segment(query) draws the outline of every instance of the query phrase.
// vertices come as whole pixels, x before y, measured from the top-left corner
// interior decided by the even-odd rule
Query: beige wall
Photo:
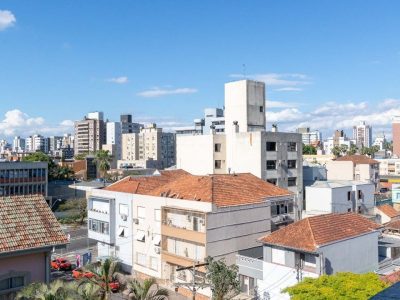
[[[330,180],[355,180],[354,175],[354,169],[353,162],[349,161],[330,161],[326,163],[327,173],[327,179]]]

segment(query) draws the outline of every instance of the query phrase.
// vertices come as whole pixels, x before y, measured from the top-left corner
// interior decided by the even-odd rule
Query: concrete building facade
[[[96,112],[94,113],[89,113],[83,120],[75,122],[74,149],[75,155],[93,153],[97,151],[102,149],[102,145],[106,143],[106,130],[102,112]]]
[[[368,126],[365,121],[361,121],[359,124],[353,127],[353,138],[356,142],[357,147],[361,148],[364,147],[371,147],[372,145],[372,128],[369,124]]]

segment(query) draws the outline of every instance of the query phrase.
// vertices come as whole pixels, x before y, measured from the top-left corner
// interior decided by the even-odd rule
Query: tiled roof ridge
[[[317,244],[313,230],[313,229],[310,222],[310,218],[306,218],[308,227],[310,231],[312,238],[313,243],[315,248],[317,248],[318,245]]]

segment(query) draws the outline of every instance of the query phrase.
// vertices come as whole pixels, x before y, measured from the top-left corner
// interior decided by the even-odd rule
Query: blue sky
[[[399,1],[204,1],[119,1],[91,0],[83,1],[1,0],[0,6],[0,137],[37,132],[51,134],[71,130],[71,121],[79,119],[89,111],[100,110],[111,120],[117,120],[121,112],[132,112],[136,120],[146,122],[155,121],[166,128],[190,124],[193,119],[202,115],[204,107],[223,106],[223,83],[241,78],[244,70],[247,77],[267,81],[267,119],[280,125],[281,129],[290,130],[305,125],[323,131],[325,136],[335,129],[347,129],[362,119],[372,124],[375,133],[382,130],[390,137],[390,116],[400,113],[400,37]]]

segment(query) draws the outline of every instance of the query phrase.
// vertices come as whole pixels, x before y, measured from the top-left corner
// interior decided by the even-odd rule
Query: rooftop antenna
[[[242,64],[243,70],[243,78],[246,79],[247,79],[246,76],[246,64]]]

